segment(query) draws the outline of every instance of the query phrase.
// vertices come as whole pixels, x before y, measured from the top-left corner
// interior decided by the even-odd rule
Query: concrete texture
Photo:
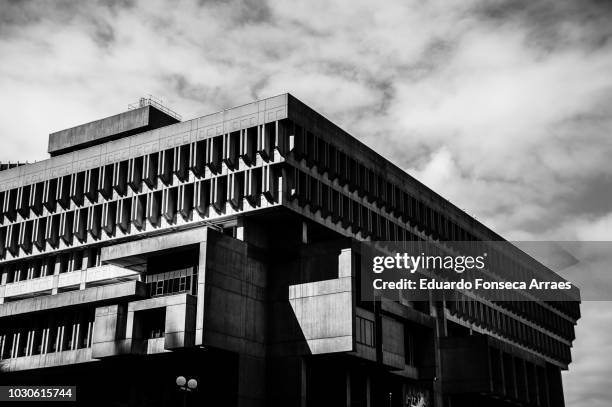
[[[114,140],[134,134],[144,132],[179,122],[178,120],[171,116],[152,106],[145,106],[110,117],[49,134],[48,152],[51,156],[55,156],[91,146]]]
[[[417,399],[432,401],[434,406],[496,405],[502,398],[517,405],[564,406],[559,372],[571,362],[570,348],[579,311],[577,304],[512,303],[496,304],[474,295],[457,301],[423,302],[406,298],[364,300],[361,295],[361,241],[454,241],[495,240],[499,237],[290,95],[283,95],[142,133],[142,112],[130,112],[53,135],[52,159],[0,172],[0,362],[10,365],[8,380],[28,382],[19,370],[36,368],[35,374],[45,377],[53,365],[77,382],[84,367],[107,388],[123,389],[122,395],[104,394],[90,404],[113,405],[129,394],[128,403],[176,405],[173,372],[206,378],[207,390],[192,395],[203,406],[222,396],[226,405],[248,406],[389,405],[400,407]],[[138,385],[124,381],[141,379]]]
[[[44,296],[10,302],[3,304],[0,308],[0,318],[4,317],[30,313],[39,311],[90,303],[101,302],[115,299],[144,297],[145,293],[144,286],[141,282],[135,281],[130,281],[86,289],[67,292],[49,296]]]

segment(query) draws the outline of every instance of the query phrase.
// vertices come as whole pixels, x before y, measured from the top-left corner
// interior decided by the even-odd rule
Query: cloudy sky
[[[316,109],[507,238],[518,240],[611,240],[612,230],[612,3],[604,1],[529,0],[349,1],[127,1],[85,2],[0,0],[0,161],[45,159],[47,133],[126,110],[127,104],[148,93],[163,97],[168,105],[188,119],[287,91]],[[612,396],[612,304],[587,302],[584,306],[571,371],[564,375],[567,406],[609,407]]]

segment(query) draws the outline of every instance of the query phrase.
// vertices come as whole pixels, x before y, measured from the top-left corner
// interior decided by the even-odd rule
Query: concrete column
[[[544,368],[543,377],[543,381],[542,385],[544,388],[544,392],[545,396],[544,400],[541,401],[541,405],[544,407],[551,407],[550,400],[550,387],[548,377],[547,370],[548,369]]]
[[[239,218],[237,221],[236,232],[236,239],[243,241],[244,241],[244,235],[245,229],[244,222],[243,218]]]
[[[351,405],[351,375],[350,370],[349,368],[346,372],[346,407],[350,407]]]
[[[308,242],[308,225],[306,222],[302,222],[302,242],[303,244],[307,244]]]
[[[90,320],[88,323],[86,341],[86,347],[90,347],[91,342],[92,328],[92,323]]]
[[[18,346],[20,338],[20,333],[15,333],[13,339],[13,345],[11,353],[11,358],[15,358],[17,356]]]
[[[440,337],[445,336],[446,328],[446,323],[443,310],[443,306],[439,303],[433,301],[431,294],[430,295],[430,314],[435,317],[436,323],[434,329],[434,352],[436,364],[434,382],[432,388],[433,392],[432,397],[433,407],[443,407],[443,399],[441,382],[442,382],[441,356],[440,345]]]
[[[86,287],[87,270],[80,270],[81,276],[79,287],[80,290],[84,290]]]
[[[371,395],[372,391],[371,386],[371,378],[369,374],[367,374],[366,379],[366,407],[372,407],[372,403],[371,400],[372,399]]]
[[[0,279],[0,304],[4,304],[5,290],[8,278],[8,272],[2,272]]]
[[[204,324],[205,302],[205,291],[206,269],[206,262],[207,244],[209,229],[206,229],[206,233],[205,240],[199,244],[199,254],[197,282],[197,298],[196,321],[195,346],[200,346],[204,344]]]
[[[68,263],[66,272],[70,272],[75,271],[74,265],[75,261],[74,260],[76,253],[74,251],[70,253]]]
[[[307,407],[307,392],[308,388],[307,377],[307,367],[305,358],[300,358],[300,407]]]
[[[32,337],[33,331],[29,331],[27,332],[26,345],[25,356],[30,356],[31,354]]]
[[[84,250],[83,252],[81,264],[81,279],[79,287],[80,291],[81,290],[85,289],[86,284],[87,272],[87,267],[89,259],[90,251],[88,250]]]
[[[53,276],[52,295],[54,295],[58,293],[59,280],[59,276],[61,267],[61,260],[60,256],[56,256],[54,265]]]
[[[29,350],[29,354],[30,356],[33,355],[36,337],[38,334],[39,333],[35,330],[32,330],[31,333]]]
[[[41,354],[46,354],[48,350],[48,344],[49,328],[45,328],[42,330],[41,345]]]
[[[55,352],[59,352],[63,350],[64,328],[64,325],[63,325],[59,327],[57,335],[58,340],[57,340]]]
[[[539,383],[539,380],[537,372],[537,367],[534,365],[532,365],[533,377],[533,381],[532,386],[533,384],[535,391],[534,389],[535,400],[531,400],[537,405],[541,405],[542,404],[542,400],[540,400],[540,396],[541,392],[540,389],[541,383]]]
[[[78,347],[78,341],[80,329],[80,323],[76,322],[78,323],[73,324],[73,334],[71,350],[76,350]]]
[[[350,277],[352,274],[352,250],[349,248],[345,249],[342,249],[338,259],[338,278],[346,277]]]

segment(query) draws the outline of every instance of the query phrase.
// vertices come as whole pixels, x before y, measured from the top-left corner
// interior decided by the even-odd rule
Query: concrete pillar
[[[36,331],[38,330],[33,329],[31,332],[30,344],[29,355],[33,355],[34,353],[34,348],[36,340],[37,335],[40,334]]]
[[[372,407],[372,391],[371,378],[369,374],[367,374],[366,379],[366,407]]]
[[[20,338],[20,333],[15,333],[13,339],[13,345],[11,354],[11,358],[13,358],[17,357],[18,347],[19,342]]]
[[[300,407],[307,407],[307,393],[308,389],[307,376],[307,367],[305,358],[301,357],[300,360]]]
[[[54,295],[58,293],[59,280],[59,276],[61,268],[61,260],[59,254],[55,259],[53,274],[54,278],[53,279],[52,291],[52,295]]]
[[[245,227],[243,218],[239,218],[237,222],[236,231],[236,239],[243,241],[244,241]]]
[[[445,336],[446,330],[446,323],[442,303],[432,301],[432,297],[430,293],[430,314],[435,317],[436,323],[434,329],[434,355],[436,361],[435,376],[432,388],[433,392],[432,397],[433,407],[443,407],[443,399],[441,382],[442,382],[441,354],[440,347],[440,337]]]
[[[90,347],[91,345],[92,330],[93,326],[91,325],[94,324],[90,321],[89,320],[87,328],[86,343],[86,347]]]
[[[205,291],[206,269],[206,259],[208,235],[209,229],[207,229],[206,234],[205,241],[201,242],[199,246],[199,259],[198,263],[197,288],[197,298],[196,321],[195,346],[200,346],[204,344],[204,324],[205,302]]]
[[[345,399],[346,403],[346,407],[350,407],[351,405],[351,375],[350,370],[349,368],[346,372],[346,397]]]
[[[41,343],[41,354],[46,354],[48,350],[48,344],[49,328],[45,328],[42,330]]]
[[[88,264],[89,260],[90,252],[89,250],[84,250],[83,252],[81,264],[81,279],[79,287],[80,291],[81,290],[85,289],[86,284],[87,272]]]
[[[73,323],[72,335],[72,339],[71,350],[76,350],[78,347],[78,342],[80,327],[80,323],[78,322],[74,324]]]
[[[4,354],[5,347],[6,343],[6,339],[7,335],[6,334],[4,335],[0,335],[0,360],[3,358]]]
[[[77,253],[73,251],[69,256],[69,259],[66,272],[71,272],[75,271],[75,257],[77,254]]]
[[[352,250],[349,248],[345,249],[342,249],[338,259],[338,278],[346,277],[350,277],[352,274]]]
[[[64,346],[63,347],[64,337],[64,330],[65,326],[63,325],[59,327],[58,332],[58,339],[56,347],[56,352],[59,352],[63,350]]]
[[[535,395],[534,393],[535,398],[536,399],[532,401],[537,405],[542,405],[542,401],[540,397],[541,391],[540,387],[541,385],[537,372],[537,367],[534,365],[532,366],[533,370],[533,384],[535,391],[534,389]]]
[[[544,392],[544,400],[542,400],[541,405],[544,407],[551,407],[550,400],[550,388],[548,378],[547,370],[548,369],[544,368],[543,378],[543,382],[542,385],[544,389],[543,394]]]
[[[5,291],[8,278],[8,272],[4,271],[1,275],[0,280],[0,304],[4,304]]]
[[[308,225],[306,222],[302,222],[302,242],[303,244],[307,244],[308,242]]]
[[[25,356],[30,356],[31,354],[32,337],[33,331],[29,331],[27,332],[26,345]]]

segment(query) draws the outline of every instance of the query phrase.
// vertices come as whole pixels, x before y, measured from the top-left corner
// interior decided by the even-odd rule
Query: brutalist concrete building
[[[579,309],[577,302],[497,302],[471,296],[458,301],[362,301],[359,295],[359,242],[415,240],[490,241],[500,237],[292,96],[285,94],[184,122],[162,106],[143,100],[139,108],[49,135],[49,159],[0,171],[0,385],[77,385],[77,404],[113,406],[174,406],[184,401],[175,383],[177,376],[198,379],[198,389],[186,395],[186,405],[263,406],[564,406],[561,371],[567,368]]]

